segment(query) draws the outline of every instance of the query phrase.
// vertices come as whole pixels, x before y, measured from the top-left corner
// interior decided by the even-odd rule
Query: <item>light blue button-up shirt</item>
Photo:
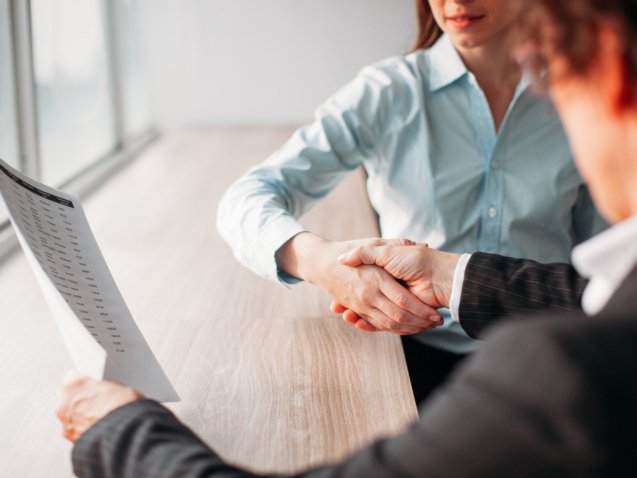
[[[405,57],[392,58],[363,69],[359,75],[317,110],[315,122],[301,129],[263,164],[254,168],[232,185],[219,205],[218,228],[239,261],[267,279],[290,281],[276,269],[275,251],[293,236],[305,229],[296,219],[334,188],[344,176],[362,164],[368,173],[367,191],[372,205],[378,214],[383,238],[408,238],[448,252],[489,252],[547,262],[569,260],[571,248],[606,226],[595,211],[582,180],[576,170],[562,126],[549,99],[536,97],[522,80],[498,133],[486,98],[472,73],[468,71],[449,39],[444,35],[431,49],[418,51]],[[478,347],[444,309],[445,325],[419,335],[421,341],[452,352],[465,353]]]

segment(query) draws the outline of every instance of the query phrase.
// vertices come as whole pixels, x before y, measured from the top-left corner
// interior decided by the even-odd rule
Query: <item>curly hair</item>
[[[526,0],[526,11],[524,15],[524,22],[529,39],[538,46],[540,52],[546,55],[558,55],[566,60],[569,70],[576,74],[586,73],[591,67],[597,48],[597,33],[601,25],[607,25],[617,32],[624,41],[623,48],[627,72],[635,82],[635,87],[637,91],[637,0]]]

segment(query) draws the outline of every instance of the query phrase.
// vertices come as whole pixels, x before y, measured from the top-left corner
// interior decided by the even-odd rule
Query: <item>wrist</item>
[[[436,298],[442,307],[449,307],[451,297],[453,288],[453,281],[456,267],[461,256],[460,254],[449,253],[443,252],[439,252],[435,257],[432,272],[432,281]]]
[[[330,242],[313,233],[307,232],[301,232],[290,239],[276,252],[276,260],[278,268],[293,276],[315,285],[320,274],[319,270],[324,252]]]

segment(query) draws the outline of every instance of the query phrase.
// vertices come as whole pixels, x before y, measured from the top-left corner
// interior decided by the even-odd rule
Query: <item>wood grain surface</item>
[[[140,328],[183,400],[169,407],[228,460],[258,471],[292,471],[339,459],[379,436],[397,433],[417,417],[400,343],[395,335],[359,333],[328,310],[329,297],[307,283],[288,288],[261,279],[238,264],[215,230],[216,203],[230,182],[272,152],[292,133],[289,128],[255,128],[251,129],[195,129],[173,134],[151,147],[147,152],[85,201],[86,212],[104,256]],[[61,378],[72,365],[31,271],[20,251],[0,263],[0,382],[3,392],[0,398],[0,477],[51,478],[72,476],[69,456],[71,445],[64,441],[53,413]],[[377,235],[373,212],[365,199],[362,171],[351,174],[330,196],[301,220],[308,228],[331,239],[350,239]]]

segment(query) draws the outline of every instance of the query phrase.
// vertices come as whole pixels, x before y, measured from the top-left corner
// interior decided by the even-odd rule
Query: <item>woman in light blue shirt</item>
[[[263,164],[254,168],[230,187],[219,205],[218,230],[234,250],[237,259],[263,277],[290,283],[301,278],[323,288],[339,303],[357,313],[374,329],[412,335],[439,323],[438,313],[414,302],[415,298],[384,272],[371,266],[354,269],[339,264],[336,257],[352,248],[352,243],[332,242],[310,233],[296,219],[334,188],[345,175],[362,165],[368,173],[368,196],[379,218],[383,238],[408,238],[448,252],[489,252],[546,262],[568,261],[572,247],[604,227],[574,166],[565,134],[549,99],[535,97],[510,54],[517,32],[518,3],[510,0],[418,0],[420,27],[417,49],[405,57],[390,58],[362,70],[358,76],[317,110],[315,122],[301,129]],[[439,310],[445,324],[404,340],[408,363],[417,398],[422,398],[450,371],[460,358],[478,347],[450,317],[447,310]],[[422,378],[427,383],[421,386],[415,383]]]

